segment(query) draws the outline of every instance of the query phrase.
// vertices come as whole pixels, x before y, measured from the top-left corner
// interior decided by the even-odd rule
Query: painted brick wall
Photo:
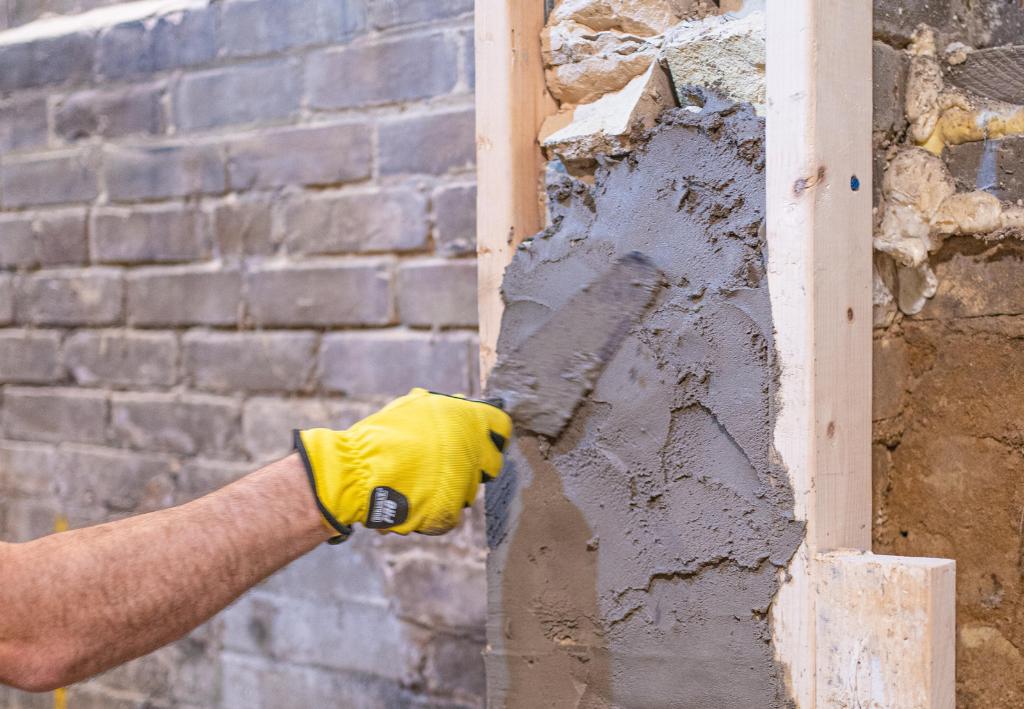
[[[0,528],[4,540],[23,541],[49,533],[63,514],[74,528],[179,503],[206,493],[287,452],[292,427],[348,425],[414,385],[473,394],[477,377],[472,0],[230,0],[186,12],[19,44],[0,44]],[[388,539],[362,530],[344,547],[323,547],[269,580],[209,624],[170,647],[69,690],[70,708],[164,706],[209,709],[481,707],[484,606],[482,515],[476,508],[465,525],[445,538]],[[0,707],[51,707],[53,698],[0,689]]]

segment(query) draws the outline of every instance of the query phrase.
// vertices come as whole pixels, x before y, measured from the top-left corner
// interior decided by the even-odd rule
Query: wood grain
[[[545,19],[545,1],[476,0],[475,11],[477,190],[477,224],[481,378],[484,382],[495,361],[495,350],[503,308],[500,291],[504,270],[519,242],[543,228],[543,216],[538,192],[544,162],[536,138],[545,117],[558,110],[546,89],[540,49],[540,35]]]

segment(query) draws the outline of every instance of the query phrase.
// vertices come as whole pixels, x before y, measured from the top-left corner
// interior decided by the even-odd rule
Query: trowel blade
[[[580,402],[593,388],[608,362],[613,358],[629,332],[653,301],[664,280],[664,275],[647,256],[639,252],[631,252],[616,260],[611,268],[574,296],[520,346],[499,359],[488,380],[487,397],[499,400],[517,426],[555,439],[568,423]]]

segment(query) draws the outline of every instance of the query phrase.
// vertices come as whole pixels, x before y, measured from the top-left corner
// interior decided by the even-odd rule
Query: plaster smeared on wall
[[[770,304],[764,270],[764,123],[749,106],[717,101],[707,91],[698,112],[674,109],[626,155],[597,168],[593,187],[554,170],[549,187],[553,226],[519,247],[502,286],[507,303],[498,350],[511,351],[617,256],[638,249],[665,271],[669,285],[627,338],[564,433],[555,441],[517,433],[506,472],[487,492],[490,523],[488,693],[491,709],[725,706],[772,708],[786,705],[782,673],[774,658],[767,617],[783,569],[802,539],[803,526],[792,518],[793,496],[785,472],[776,468],[771,455],[775,377]]]

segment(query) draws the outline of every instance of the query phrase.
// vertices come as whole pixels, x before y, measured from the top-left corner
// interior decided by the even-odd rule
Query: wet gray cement
[[[496,708],[765,709],[787,705],[781,669],[773,659],[768,615],[781,572],[802,539],[803,526],[792,517],[793,497],[784,471],[773,467],[771,451],[776,377],[762,226],[765,200],[764,123],[747,105],[691,112],[668,111],[641,147],[618,161],[605,160],[593,187],[564,176],[548,186],[554,226],[520,247],[506,272],[503,289],[507,307],[499,341],[499,357],[515,350],[578,292],[599,277],[617,257],[634,250],[648,255],[668,279],[565,428],[555,440],[517,430],[505,471],[487,490],[489,523],[488,706]]]

